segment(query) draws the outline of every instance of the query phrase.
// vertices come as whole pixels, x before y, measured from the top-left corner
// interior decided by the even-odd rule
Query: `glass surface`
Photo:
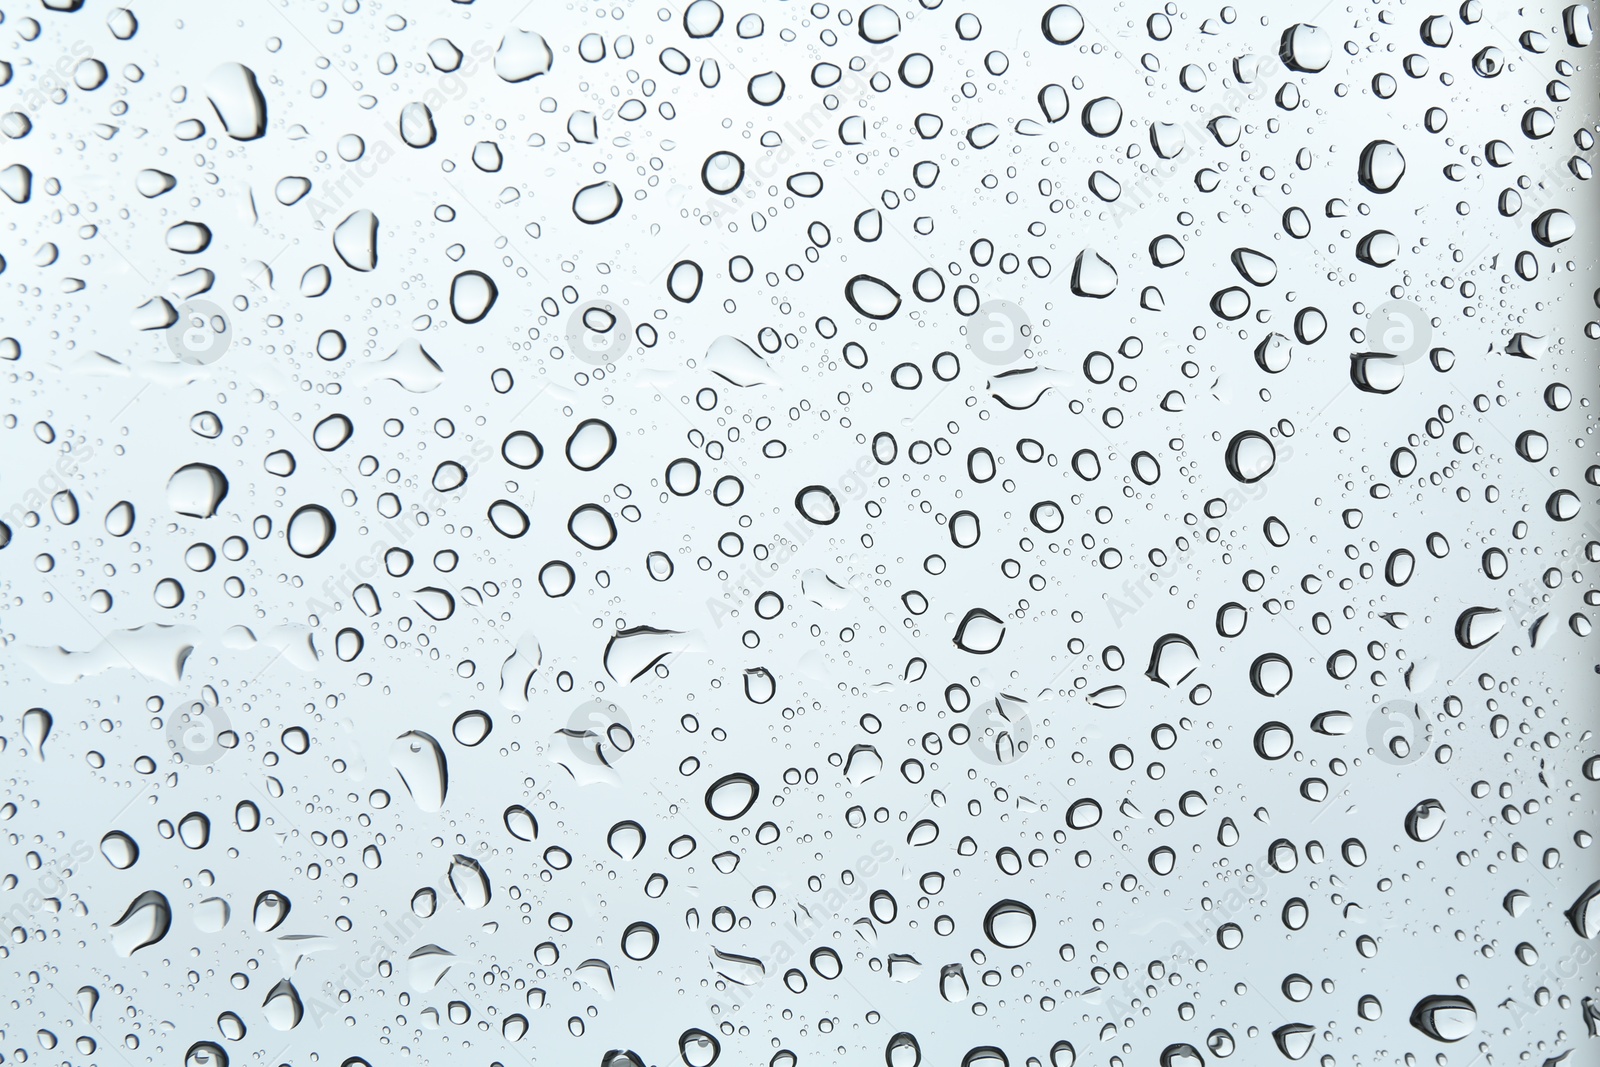
[[[399,1063],[960,1067],[1600,1064],[1595,620],[1600,613],[1600,475],[1593,436],[1600,293],[1592,5],[1549,3],[857,3],[552,4],[483,0],[257,0],[204,4],[0,0],[0,916],[0,1059],[8,1063],[382,1067]]]

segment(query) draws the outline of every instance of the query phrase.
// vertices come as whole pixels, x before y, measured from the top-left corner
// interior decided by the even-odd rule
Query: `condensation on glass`
[[[0,18],[0,916],[0,1058],[12,1062],[378,1067],[397,1063],[1193,1067],[1222,1063],[1586,1066],[1600,1061],[1594,620],[1600,609],[1600,471],[1593,442],[1599,295],[1592,4],[852,3],[697,0],[667,6],[281,0],[200,6],[5,0]]]

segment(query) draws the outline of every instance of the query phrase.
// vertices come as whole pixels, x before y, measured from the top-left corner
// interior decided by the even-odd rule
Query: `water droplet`
[[[437,130],[431,109],[423,102],[418,101],[409,103],[401,110],[398,127],[401,138],[411,148],[424,148],[433,144],[437,138]]]
[[[840,516],[840,506],[838,500],[830,490],[820,485],[813,485],[803,488],[795,497],[795,507],[808,521],[820,525],[829,525],[837,521]]]
[[[112,924],[114,949],[125,959],[140,949],[160,942],[170,930],[172,914],[167,897],[159,891],[149,890],[139,894],[127,907],[121,917]]]
[[[1242,431],[1234,436],[1230,441],[1225,454],[1225,461],[1230,474],[1239,482],[1249,484],[1259,481],[1273,470],[1277,457],[1275,448],[1267,436],[1255,431]]]
[[[1081,297],[1102,299],[1114,293],[1118,284],[1118,273],[1109,262],[1092,250],[1084,249],[1075,259],[1071,282],[1072,292]]]
[[[740,818],[755,804],[760,791],[755,779],[741,772],[735,772],[724,776],[713,783],[707,790],[705,796],[705,805],[708,811],[720,820],[730,821]]]
[[[1047,40],[1056,45],[1067,45],[1077,40],[1083,32],[1085,24],[1081,13],[1072,4],[1057,4],[1047,10],[1042,20],[1041,29]]]
[[[1476,649],[1486,644],[1498,634],[1505,624],[1506,618],[1504,613],[1498,609],[1485,607],[1472,607],[1462,612],[1457,621],[1454,630],[1457,641],[1465,648]]]
[[[855,310],[866,317],[877,320],[886,320],[893,317],[901,305],[901,295],[884,281],[865,274],[858,274],[848,281],[845,288],[846,299]]]
[[[983,608],[973,608],[968,611],[958,625],[952,641],[956,647],[973,654],[984,655],[992,653],[998,649],[1003,641],[1006,630],[1005,623],[997,616]]]
[[[237,141],[250,141],[261,137],[267,129],[267,106],[255,74],[250,68],[234,61],[217,67],[207,79],[205,87],[206,95],[229,136]]]
[[[1359,161],[1358,177],[1362,185],[1374,193],[1388,193],[1398,185],[1405,172],[1406,163],[1400,149],[1390,141],[1378,139],[1371,142],[1364,148]]]
[[[493,62],[495,73],[503,80],[510,83],[519,83],[549,72],[553,64],[553,53],[543,36],[534,31],[514,29],[503,37],[495,53]]]
[[[436,812],[442,809],[448,787],[448,769],[443,749],[433,737],[421,731],[409,731],[398,738],[391,748],[389,760],[399,775],[409,794],[422,812]]]
[[[336,531],[336,525],[331,513],[321,505],[307,504],[297,509],[290,518],[286,531],[286,540],[292,552],[303,558],[313,558],[321,554],[333,541]]]
[[[202,463],[192,463],[179,468],[169,479],[166,490],[169,507],[178,514],[194,518],[211,518],[227,494],[229,486],[226,477],[216,467]]]
[[[1423,997],[1413,1009],[1409,1021],[1414,1028],[1432,1039],[1443,1042],[1457,1042],[1470,1036],[1477,1030],[1477,1016],[1475,1006],[1465,997],[1452,994],[1437,994]]]
[[[1036,918],[1032,909],[1022,902],[1012,899],[1005,899],[992,906],[986,915],[983,924],[985,935],[994,944],[1003,948],[1017,948],[1027,943],[1033,935],[1036,925]]]
[[[1174,688],[1186,680],[1199,665],[1198,654],[1193,644],[1181,634],[1165,634],[1154,643],[1146,675],[1149,679],[1169,688]]]
[[[458,901],[470,910],[480,909],[488,905],[492,896],[490,882],[487,874],[477,860],[465,855],[457,854],[452,857],[447,873],[447,881]]]
[[[1253,688],[1263,696],[1275,697],[1285,690],[1292,680],[1293,672],[1288,660],[1280,654],[1268,653],[1257,658],[1253,663],[1250,670],[1250,678]]]
[[[1445,822],[1445,809],[1437,799],[1429,799],[1420,802],[1407,812],[1404,825],[1408,837],[1417,842],[1424,843],[1434,838],[1443,829]]]
[[[618,214],[622,205],[622,196],[618,187],[611,181],[603,181],[581,188],[574,197],[572,207],[575,217],[587,224],[597,224],[608,220]]]
[[[472,324],[481,321],[493,307],[498,295],[498,289],[493,279],[481,271],[468,270],[457,274],[452,281],[449,298],[452,313],[457,320],[465,324]]]
[[[361,209],[351,213],[336,226],[333,235],[334,248],[341,261],[354,270],[366,273],[375,270],[378,262],[378,218],[371,210]]]

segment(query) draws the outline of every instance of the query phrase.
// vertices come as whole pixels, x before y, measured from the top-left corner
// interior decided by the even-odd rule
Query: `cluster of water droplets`
[[[477,1062],[836,1064],[1203,1067],[1209,1060],[1580,1064],[1593,1055],[1600,874],[1590,852],[1600,766],[1589,721],[1600,471],[1590,437],[1600,281],[1593,258],[1594,69],[1590,7],[1230,5],[688,4],[608,9],[370,3],[183,11],[48,0],[0,12],[0,363],[6,467],[0,513],[0,751],[9,791],[0,803],[0,1058],[159,1064]]]

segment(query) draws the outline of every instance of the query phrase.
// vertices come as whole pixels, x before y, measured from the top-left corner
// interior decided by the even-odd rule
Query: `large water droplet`
[[[922,1056],[919,1044],[914,1036],[908,1032],[900,1032],[891,1037],[885,1049],[885,1059],[887,1067],[920,1067]]]
[[[142,948],[160,942],[170,930],[172,914],[167,897],[159,891],[149,890],[140,894],[130,903],[121,917],[112,924],[114,949],[125,958]]]
[[[1272,443],[1265,435],[1255,431],[1242,431],[1234,436],[1230,441],[1225,454],[1226,465],[1231,475],[1242,483],[1249,484],[1259,481],[1272,471],[1276,462],[1276,451]]]
[[[209,464],[193,463],[179,468],[169,479],[166,492],[169,507],[178,514],[195,518],[211,518],[228,493],[229,484],[222,472]]]
[[[640,824],[631,820],[624,820],[613,825],[607,833],[607,847],[618,857],[625,860],[633,860],[641,853],[646,841],[646,832]]]
[[[1067,45],[1077,40],[1084,30],[1085,22],[1077,8],[1070,4],[1058,4],[1048,9],[1042,19],[1041,28],[1044,35],[1052,44]]]
[[[1289,1023],[1275,1029],[1272,1033],[1274,1042],[1285,1057],[1291,1060],[1301,1060],[1309,1051],[1316,1035],[1316,1027],[1303,1023]]]
[[[659,943],[659,933],[651,923],[641,921],[630,924],[624,931],[621,941],[621,948],[624,955],[633,960],[640,961],[650,958],[655,952]]]
[[[308,504],[297,509],[290,518],[286,531],[286,539],[291,551],[302,558],[314,558],[323,552],[333,540],[336,532],[336,522],[327,508],[316,504]]]
[[[291,902],[287,896],[277,891],[267,890],[259,893],[253,905],[252,921],[259,932],[269,933],[281,926],[291,911]]]
[[[347,216],[335,229],[333,236],[333,245],[340,259],[353,270],[369,273],[376,268],[378,260],[378,244],[377,240],[378,222],[377,216],[370,210],[360,209]]]
[[[768,71],[751,77],[747,86],[747,94],[752,101],[763,106],[772,106],[782,99],[787,84],[778,72]]]
[[[736,820],[745,814],[755,804],[760,792],[757,782],[747,774],[736,772],[724,776],[716,781],[707,789],[704,800],[707,810],[717,818],[727,821]]]
[[[1576,234],[1577,228],[1575,219],[1570,213],[1559,209],[1551,209],[1544,212],[1536,218],[1532,226],[1533,235],[1542,244],[1548,247],[1557,246],[1573,238]]]
[[[1200,1053],[1193,1045],[1186,1043],[1169,1044],[1161,1053],[1159,1059],[1160,1067],[1203,1067],[1204,1061]]]
[[[1146,675],[1149,679],[1169,688],[1179,686],[1199,665],[1199,657],[1193,644],[1184,635],[1172,633],[1158,638],[1153,647]]]
[[[1005,948],[1017,948],[1027,943],[1033,935],[1036,925],[1035,913],[1028,905],[1013,899],[1005,899],[992,906],[984,918],[983,926],[986,937],[995,945]]]
[[[1118,273],[1111,264],[1092,249],[1084,249],[1075,259],[1071,280],[1072,291],[1078,296],[1099,299],[1107,297],[1114,293],[1118,284]]]
[[[1437,994],[1424,997],[1417,1004],[1410,1015],[1409,1022],[1416,1029],[1432,1039],[1443,1042],[1455,1042],[1465,1039],[1477,1029],[1477,1016],[1475,1008],[1470,1000],[1463,996],[1452,994]]]
[[[1379,139],[1369,143],[1362,152],[1359,163],[1358,176],[1361,184],[1374,193],[1387,193],[1396,187],[1405,173],[1406,163],[1400,149],[1390,141]]]
[[[1277,263],[1270,257],[1247,247],[1241,247],[1234,250],[1231,255],[1231,261],[1240,274],[1252,284],[1258,286],[1268,285],[1276,278],[1278,270]]]
[[[1289,69],[1306,73],[1316,73],[1325,69],[1331,61],[1334,53],[1334,43],[1330,33],[1317,26],[1298,22],[1283,33],[1280,45],[1280,57]]]
[[[1277,721],[1271,721],[1258,728],[1254,736],[1253,745],[1257,755],[1263,759],[1275,761],[1288,755],[1293,748],[1294,739],[1292,730],[1284,723]],[[1272,680],[1264,679],[1268,685],[1275,684]]]
[[[496,74],[506,82],[519,83],[549,72],[553,63],[553,53],[544,38],[535,31],[514,29],[503,37],[496,51],[493,63]]]
[[[514,539],[522,537],[530,530],[531,522],[525,510],[515,502],[502,498],[490,503],[487,516],[493,528],[503,536]]]
[[[456,275],[452,281],[449,299],[452,313],[458,321],[467,324],[477,323],[483,319],[494,305],[498,295],[497,286],[491,277],[479,270],[467,270]]]
[[[851,306],[859,313],[871,319],[885,320],[894,316],[901,304],[900,294],[891,286],[877,278],[860,273],[846,282],[845,295]]]
[[[702,39],[712,36],[720,27],[724,20],[724,12],[716,0],[693,0],[685,10],[683,17],[683,26],[688,36],[693,39]]]
[[[837,521],[841,512],[838,500],[830,490],[820,485],[811,485],[802,489],[795,498],[795,506],[808,521],[820,525],[829,525]]]
[[[399,119],[399,132],[404,143],[413,148],[423,148],[433,144],[437,137],[437,130],[431,109],[424,103],[419,101],[407,104],[401,111]]]
[[[1404,825],[1407,836],[1416,842],[1423,843],[1433,839],[1444,828],[1446,812],[1441,802],[1436,799],[1427,799],[1416,804],[1406,815]]]
[[[285,978],[278,981],[269,991],[263,1003],[263,1012],[272,1028],[279,1031],[291,1031],[301,1022],[304,1013],[303,1004],[297,990],[289,979]]]
[[[1600,934],[1600,879],[1586,888],[1564,914],[1575,931],[1582,937],[1591,939]],[[1507,902],[1509,911],[1511,900],[1508,895]]]
[[[537,819],[524,805],[516,804],[507,807],[503,815],[503,820],[508,832],[518,839],[527,842],[531,842],[537,839],[538,833]]]
[[[1485,607],[1471,607],[1462,612],[1457,621],[1454,630],[1457,641],[1465,648],[1476,649],[1491,641],[1501,630],[1505,624],[1506,616],[1500,609]]]
[[[210,1041],[199,1041],[190,1046],[185,1055],[184,1067],[229,1067],[229,1057],[219,1045]]]
[[[138,845],[131,836],[121,831],[110,831],[101,839],[100,846],[102,854],[113,867],[119,870],[128,869],[137,862],[140,852]]]
[[[448,766],[441,745],[430,735],[421,731],[410,731],[397,738],[390,751],[390,760],[420,811],[437,812],[442,808],[448,788]]]
[[[1276,653],[1267,653],[1257,658],[1253,663],[1250,670],[1250,678],[1253,688],[1264,696],[1275,697],[1285,690],[1290,684],[1293,674],[1291,666],[1286,658]]]
[[[687,1067],[712,1067],[720,1055],[721,1047],[719,1041],[707,1031],[692,1027],[680,1036],[678,1044],[681,1059]]]
[[[575,194],[572,207],[575,217],[587,224],[597,224],[608,220],[618,214],[622,205],[622,196],[618,187],[611,181],[602,181],[582,188]]]
[[[468,856],[457,854],[453,857],[447,872],[447,881],[456,897],[467,909],[474,910],[484,907],[490,902],[492,892],[488,876],[478,861]]]
[[[618,438],[612,426],[603,420],[590,418],[584,420],[576,427],[566,443],[566,456],[571,465],[581,471],[594,471],[615,453]]]
[[[639,626],[620,631],[609,640],[603,655],[603,665],[607,673],[613,680],[625,685],[637,680],[665,660],[686,650],[690,645],[689,637],[681,632],[645,626]]]
[[[167,247],[173,251],[186,254],[196,254],[205,250],[211,244],[212,232],[209,227],[202,223],[191,221],[185,221],[174,225],[167,230],[166,237]]]
[[[778,382],[778,376],[764,356],[757,352],[739,338],[723,335],[714,340],[708,348],[704,362],[706,368],[729,383],[742,388]]]
[[[982,655],[992,653],[999,648],[1005,636],[1006,626],[999,617],[982,608],[973,608],[967,612],[958,625],[953,641],[956,647],[970,653]]]
[[[569,518],[567,528],[572,538],[589,549],[604,550],[614,543],[618,534],[616,525],[609,511],[597,504],[589,503],[576,508]]]
[[[205,84],[206,95],[229,136],[235,140],[248,141],[261,137],[267,129],[267,106],[254,72],[242,64],[231,62],[217,67],[209,76]]]
[[[36,707],[25,711],[22,717],[22,735],[32,757],[37,762],[43,762],[45,757],[43,749],[53,727],[53,716],[47,709]]]
[[[1082,122],[1085,129],[1094,136],[1104,138],[1115,134],[1120,127],[1123,116],[1122,107],[1116,99],[1109,97],[1100,97],[1090,101],[1082,110]]]
[[[1092,798],[1081,798],[1071,804],[1065,818],[1066,823],[1070,828],[1080,830],[1092,828],[1098,824],[1102,817],[1102,806]]]

